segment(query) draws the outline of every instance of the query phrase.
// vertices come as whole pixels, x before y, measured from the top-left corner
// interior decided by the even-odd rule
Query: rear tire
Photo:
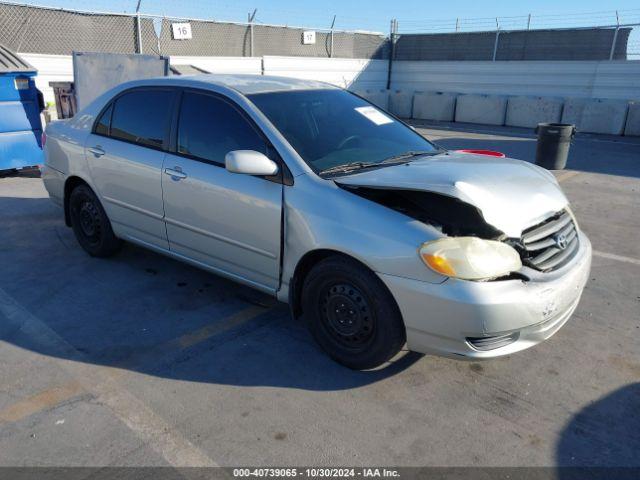
[[[120,249],[122,242],[114,234],[109,220],[99,200],[93,191],[86,185],[79,185],[72,190],[69,200],[69,210],[72,228],[77,239],[84,250],[92,256],[99,257],[110,257]]]
[[[405,329],[400,312],[394,299],[384,284],[373,272],[351,259],[339,256],[333,256],[319,262],[308,274],[304,281],[302,295],[302,306],[310,331],[315,339],[331,358],[352,369],[363,370],[374,368],[386,362],[399,352],[406,339]]]

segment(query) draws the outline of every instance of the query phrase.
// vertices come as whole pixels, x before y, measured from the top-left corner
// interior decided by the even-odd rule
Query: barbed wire
[[[406,19],[398,18],[399,33],[437,33],[461,31],[489,31],[515,29],[536,29],[609,26],[640,23],[640,9],[626,9],[617,11],[613,10],[590,12],[515,15],[509,16],[483,17],[466,17],[439,19]]]
[[[321,10],[284,10],[280,8],[266,8],[253,18],[253,30],[249,29],[248,18],[241,13],[245,8],[239,3],[213,3],[203,0],[176,4],[168,11],[164,2],[142,0],[140,28],[138,31],[135,11],[139,0],[92,0],[92,11],[82,0],[45,0],[49,5],[40,5],[38,0],[0,0],[0,4],[16,7],[5,11],[0,19],[0,41],[17,49],[32,48],[34,52],[69,52],[75,49],[133,52],[137,49],[150,53],[170,53],[176,55],[200,54],[250,56],[260,54],[291,54],[318,56],[356,56],[382,58],[388,53],[384,34],[366,37],[361,25],[354,20],[352,28],[346,28],[347,15],[330,30],[332,18]],[[453,40],[425,39],[401,43],[397,54],[406,59],[457,60],[505,60],[546,58],[573,59],[640,59],[640,8],[614,11],[580,12],[570,14],[518,15],[448,19],[398,19],[397,39],[409,35],[426,36],[439,33],[482,34]],[[170,21],[191,21],[197,35],[192,43],[172,40]],[[299,47],[303,27],[319,32],[317,47]],[[566,35],[538,35],[536,31],[547,29],[559,30],[597,28],[599,32],[570,32]],[[49,13],[34,17],[21,10],[35,7]],[[273,16],[275,11],[282,14],[277,23],[266,21],[267,14]],[[74,28],[60,29],[60,24],[74,18]],[[324,21],[310,28],[310,19],[317,15]],[[532,31],[527,37],[504,34]],[[558,55],[554,42],[565,49]],[[288,27],[277,35],[274,28]],[[190,4],[192,9],[178,8]]]
[[[399,33],[428,33],[464,31],[478,31],[502,29],[531,29],[608,26],[619,24],[640,23],[640,8],[613,10],[615,9],[583,12],[551,13],[536,13],[515,15],[448,18],[409,18],[396,15],[388,16],[376,11],[368,11],[366,16],[358,16],[325,9],[309,7],[301,8],[283,8],[269,5],[258,9],[256,23],[290,26],[302,26],[329,27],[335,14],[336,18],[335,28],[345,30],[388,31],[388,25],[392,16],[397,18],[399,26]],[[172,16],[230,22],[245,22],[249,13],[253,12],[255,3],[250,0],[237,0],[233,2],[211,2],[207,0],[191,0],[187,2],[177,2],[142,0],[140,12],[149,15]],[[109,13],[135,13],[139,0],[91,0],[91,10]],[[7,2],[22,5],[43,6],[79,10],[88,10],[87,0],[46,0],[46,6],[42,4],[45,0],[10,0]]]

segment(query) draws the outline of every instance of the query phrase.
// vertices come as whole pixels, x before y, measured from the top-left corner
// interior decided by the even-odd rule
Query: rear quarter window
[[[125,93],[116,99],[114,103],[109,136],[113,138],[149,147],[158,148],[162,147],[169,123],[172,108],[174,92],[169,90],[153,89],[137,90]]]
[[[94,129],[94,133],[105,136],[109,136],[110,125],[113,108],[113,103],[108,106],[108,107],[101,115],[95,125]]]

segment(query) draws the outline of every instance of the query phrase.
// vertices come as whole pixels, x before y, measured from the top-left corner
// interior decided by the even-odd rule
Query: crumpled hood
[[[552,174],[541,168],[523,161],[512,159],[450,152],[452,153],[417,159],[409,164],[392,166],[371,170],[333,179],[337,184],[372,188],[413,190],[434,192],[457,198],[478,208],[487,223],[500,230],[510,237],[516,238],[521,236],[522,231],[566,207],[569,203]]]

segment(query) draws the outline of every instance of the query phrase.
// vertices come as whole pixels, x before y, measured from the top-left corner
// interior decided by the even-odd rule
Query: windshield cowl
[[[342,174],[348,174],[365,169],[374,168],[381,168],[386,166],[390,166],[405,163],[409,163],[406,161],[397,161],[393,163],[373,162],[364,163],[362,162],[356,162],[348,164],[333,166],[317,173],[321,176],[334,176]]]
[[[419,157],[432,156],[444,153],[444,150],[439,150],[435,151],[412,151],[390,157],[379,162],[354,162],[341,165],[337,165],[318,172],[319,176],[334,176],[347,175],[365,169],[376,168],[380,168],[397,165],[408,164],[415,160],[419,159]]]

